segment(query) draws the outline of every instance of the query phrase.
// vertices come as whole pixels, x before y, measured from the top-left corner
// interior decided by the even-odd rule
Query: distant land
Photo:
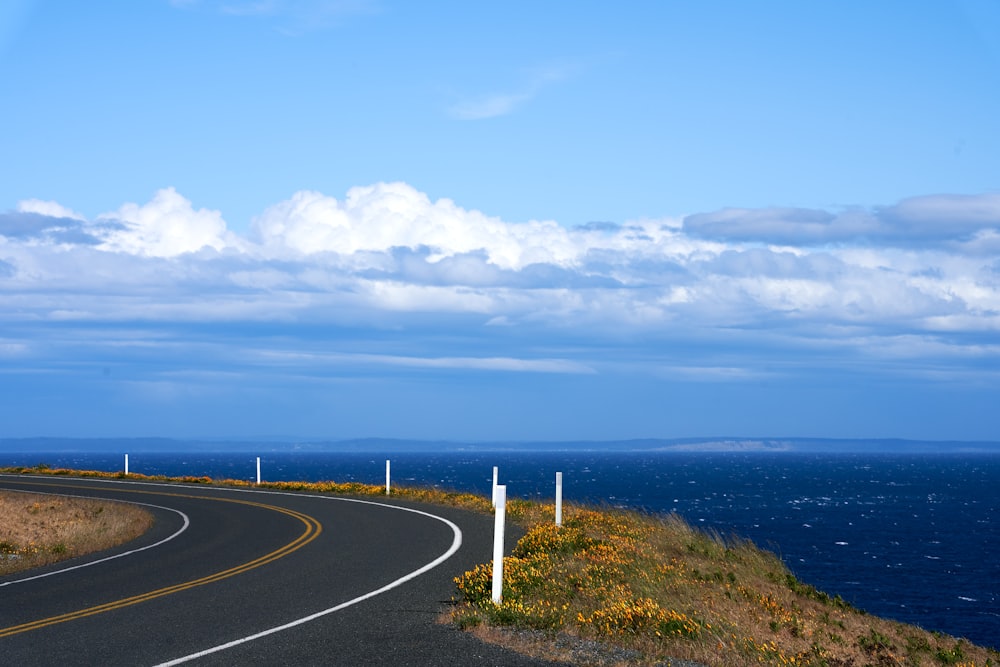
[[[31,438],[0,438],[0,453],[92,453],[149,452],[172,453],[203,452],[301,452],[306,453],[329,452],[360,453],[499,452],[664,452],[829,453],[910,453],[939,454],[1000,453],[1000,442],[980,441],[931,441],[896,439],[757,438],[723,437],[597,441],[518,441],[472,442],[370,438],[337,440],[331,439],[301,439],[277,437],[253,439],[178,439],[149,437],[139,438],[68,438],[35,437]]]

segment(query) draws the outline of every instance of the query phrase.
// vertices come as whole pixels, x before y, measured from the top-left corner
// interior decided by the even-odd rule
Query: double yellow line
[[[6,637],[126,607],[207,584],[214,583],[249,571],[279,559],[301,548],[318,537],[322,530],[322,525],[313,517],[286,508],[243,500],[198,496],[170,493],[143,491],[131,491],[137,493],[161,495],[243,504],[276,511],[300,520],[305,526],[304,532],[291,542],[274,551],[241,565],[191,581],[181,583],[127,598],[6,628],[0,629],[0,638]]]

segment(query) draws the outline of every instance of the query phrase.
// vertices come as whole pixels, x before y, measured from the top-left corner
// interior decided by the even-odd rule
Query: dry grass
[[[14,492],[0,491],[0,575],[13,573],[116,546],[141,535],[152,525],[153,518],[146,510],[132,505],[108,501]]]

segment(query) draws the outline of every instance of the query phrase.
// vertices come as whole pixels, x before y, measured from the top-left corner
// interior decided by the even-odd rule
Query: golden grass
[[[149,512],[137,506],[116,502],[26,493],[0,491],[0,575],[13,573],[113,547],[140,536],[152,525],[153,519]]]
[[[520,630],[542,631],[564,643],[567,635],[629,651],[628,664],[654,664],[667,658],[692,660],[712,666],[801,665],[828,667],[955,665],[983,667],[1000,664],[1000,654],[961,640],[864,614],[844,602],[797,581],[780,559],[744,540],[726,539],[693,528],[676,515],[650,516],[628,511],[574,507],[565,509],[563,527],[553,525],[553,506],[514,504],[512,515],[528,529],[504,563],[503,602],[496,606],[491,600],[491,563],[483,564],[456,579],[460,600],[450,614],[453,622],[482,636],[530,651],[532,644]],[[532,652],[552,659],[549,649]]]

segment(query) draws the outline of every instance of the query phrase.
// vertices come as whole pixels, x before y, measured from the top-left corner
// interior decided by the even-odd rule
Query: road
[[[249,665],[549,665],[489,645],[436,621],[454,592],[453,577],[492,557],[492,518],[456,509],[387,500],[364,500],[321,495],[144,482],[0,475],[0,488],[104,498],[146,504],[156,518],[154,527],[141,538],[115,549],[25,573],[0,578],[0,663],[12,665]]]

